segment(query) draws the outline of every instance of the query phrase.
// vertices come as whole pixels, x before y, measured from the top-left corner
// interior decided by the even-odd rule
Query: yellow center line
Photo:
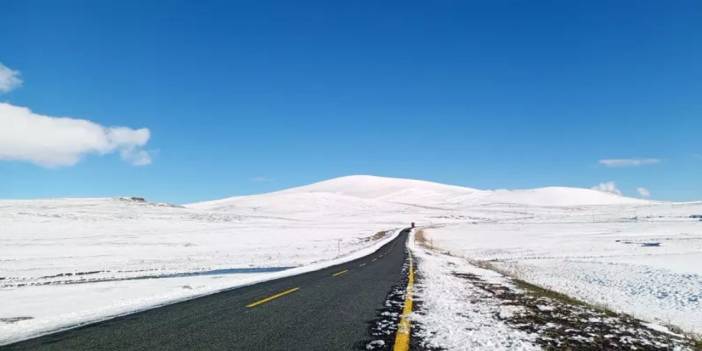
[[[412,312],[412,308],[413,302],[412,298],[413,290],[414,274],[412,256],[410,252],[409,257],[409,268],[408,281],[404,305],[401,319],[399,323],[394,346],[392,351],[405,351],[409,350],[411,330],[409,316]]]
[[[341,275],[349,271],[348,270],[347,268],[346,270],[345,270],[332,274],[332,276],[336,277]]]
[[[276,294],[266,298],[257,301],[250,304],[246,305],[247,308],[252,308],[283,296],[294,292],[300,289],[301,288],[297,287]]]

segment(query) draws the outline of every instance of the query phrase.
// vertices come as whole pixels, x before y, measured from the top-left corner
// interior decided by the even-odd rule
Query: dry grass
[[[426,248],[433,250],[435,249],[433,241],[433,239],[429,238],[427,234],[424,230],[425,229],[418,229],[415,234],[415,242],[420,245]]]
[[[427,246],[427,242],[426,235],[424,229],[420,229],[415,232],[415,242],[423,246]]]
[[[382,239],[389,234],[388,233],[387,231],[380,231],[371,236],[366,238],[365,240],[368,241],[377,241]]]

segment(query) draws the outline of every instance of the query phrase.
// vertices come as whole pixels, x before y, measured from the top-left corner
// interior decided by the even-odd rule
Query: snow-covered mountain
[[[186,205],[191,208],[211,210],[230,210],[247,208],[270,209],[299,209],[304,207],[327,208],[336,206],[369,208],[385,206],[389,203],[442,207],[446,206],[457,207],[496,203],[501,204],[514,204],[538,206],[570,206],[632,204],[645,204],[651,201],[626,197],[615,194],[590,189],[561,187],[551,187],[523,190],[480,190],[471,188],[418,180],[360,175],[342,177],[280,191],[259,195],[235,197]]]

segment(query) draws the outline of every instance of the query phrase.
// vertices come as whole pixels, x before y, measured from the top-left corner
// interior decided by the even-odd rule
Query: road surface
[[[406,229],[398,237],[371,255],[326,269],[240,288],[134,314],[5,346],[1,350],[238,350],[352,350],[362,348],[370,338],[368,331],[371,322],[375,319],[393,285],[402,283],[402,266],[406,259],[405,244],[408,234]]]

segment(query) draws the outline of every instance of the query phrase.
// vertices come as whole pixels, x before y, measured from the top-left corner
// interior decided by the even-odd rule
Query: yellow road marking
[[[297,287],[276,294],[266,298],[259,300],[248,305],[246,305],[247,308],[251,308],[268,302],[275,299],[294,292],[300,289],[301,288]]]
[[[345,273],[348,272],[348,269],[332,274],[332,276],[336,277]]]
[[[411,328],[409,318],[409,316],[412,312],[412,308],[413,302],[412,298],[413,290],[414,274],[412,256],[409,252],[409,268],[408,281],[404,306],[401,318],[399,323],[394,346],[393,351],[405,351],[409,350]]]

